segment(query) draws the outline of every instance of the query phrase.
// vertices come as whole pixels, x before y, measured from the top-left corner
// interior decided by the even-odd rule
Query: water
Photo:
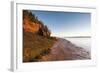
[[[87,50],[88,51],[92,50],[91,49],[91,38],[63,38],[69,40],[70,41],[74,44]]]

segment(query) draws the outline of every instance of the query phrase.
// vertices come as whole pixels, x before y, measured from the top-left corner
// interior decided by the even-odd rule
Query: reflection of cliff
[[[44,23],[38,19],[38,17],[33,14],[32,13],[32,12],[27,10],[23,10],[23,62],[32,62],[36,61],[34,62],[41,61],[51,61],[66,60],[84,59],[90,59],[90,55],[89,52],[86,51],[82,48],[78,47],[70,42],[70,41],[60,38],[54,37],[49,36],[51,35],[51,32],[45,24],[44,26]]]

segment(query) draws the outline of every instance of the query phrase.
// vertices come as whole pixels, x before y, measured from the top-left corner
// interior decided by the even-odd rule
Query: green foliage
[[[34,14],[29,10],[23,10],[23,19],[26,18],[30,21],[36,23],[43,25],[44,23],[43,22],[39,20],[37,16],[34,15],[36,14]]]
[[[30,21],[34,21],[35,17],[34,13],[33,15],[32,12],[27,10],[23,10],[23,19],[26,18],[30,20]]]
[[[51,33],[51,32],[46,25],[43,25],[42,28],[40,28],[38,33],[43,36],[48,37],[50,37]]]

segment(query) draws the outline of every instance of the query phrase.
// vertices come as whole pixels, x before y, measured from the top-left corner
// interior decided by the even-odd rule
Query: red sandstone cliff
[[[23,28],[24,32],[28,32],[37,33],[40,35],[47,37],[50,37],[51,32],[50,31],[46,25],[44,25],[42,21],[38,20],[38,18],[30,12],[26,10],[24,10],[23,13]]]

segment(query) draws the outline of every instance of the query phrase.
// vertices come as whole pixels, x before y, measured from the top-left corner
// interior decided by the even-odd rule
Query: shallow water
[[[70,42],[74,44],[87,50],[88,51],[92,50],[91,49],[91,38],[63,38],[69,40]]]

